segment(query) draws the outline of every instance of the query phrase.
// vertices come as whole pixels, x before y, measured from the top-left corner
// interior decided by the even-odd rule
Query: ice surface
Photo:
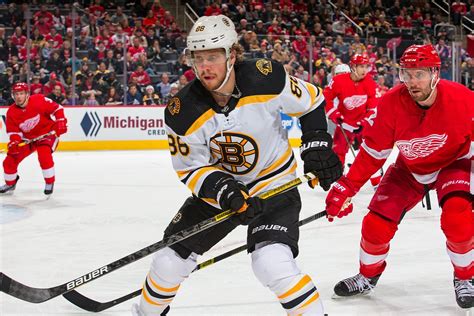
[[[30,286],[45,288],[62,284],[160,240],[164,229],[189,194],[188,189],[177,179],[166,151],[106,151],[100,152],[59,152],[55,154],[57,178],[54,195],[47,201],[42,191],[44,186],[40,168],[35,155],[26,159],[20,167],[20,181],[13,195],[0,197],[0,270],[16,280]],[[433,208],[430,212],[419,205],[405,217],[391,245],[387,268],[378,285],[374,296],[345,300],[331,300],[333,286],[340,280],[357,273],[361,221],[374,190],[368,184],[355,199],[355,212],[349,216],[329,224],[324,218],[301,227],[300,254],[297,260],[301,269],[311,275],[321,294],[326,311],[330,315],[466,315],[456,304],[452,282],[452,266],[446,253],[444,237],[439,226],[439,214],[435,194],[431,193]],[[249,254],[241,253],[194,273],[183,284],[172,306],[171,315],[284,315],[283,309],[270,291],[262,287],[252,273]],[[95,300],[108,301],[140,288],[149,267],[151,255],[79,288],[80,292]],[[72,305],[61,296],[40,304],[27,303],[0,292],[0,315],[92,315]],[[322,189],[311,190],[305,185],[300,187],[303,201],[302,218],[323,210],[325,193]],[[215,256],[245,243],[245,229],[240,227],[208,252],[201,260]],[[133,299],[101,313],[103,315],[129,315]]]

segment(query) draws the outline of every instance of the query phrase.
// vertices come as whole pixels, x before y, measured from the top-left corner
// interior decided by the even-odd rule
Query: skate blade
[[[372,289],[372,291],[370,291],[363,293],[350,296],[340,296],[334,293],[333,294],[331,298],[331,299],[338,300],[352,299],[356,298],[365,297],[371,297],[375,295],[375,293]],[[474,316],[473,314],[472,316]]]

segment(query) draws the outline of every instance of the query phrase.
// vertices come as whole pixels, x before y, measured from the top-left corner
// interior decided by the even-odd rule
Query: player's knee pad
[[[281,280],[293,277],[301,273],[296,264],[291,250],[289,246],[281,243],[274,243],[272,244],[266,245],[253,251],[251,256],[252,260],[252,268],[255,275],[260,282],[265,286],[273,290],[276,284]]]
[[[371,210],[364,218],[362,224],[362,237],[364,240],[373,244],[388,244],[395,234],[398,228],[398,224],[388,219],[384,218]]]
[[[441,227],[448,240],[448,243],[460,243],[471,242],[474,234],[474,219],[472,211],[472,203],[467,193],[462,192],[459,192],[448,195],[443,201],[441,219]]]
[[[185,278],[187,278],[196,266],[196,261],[197,255],[193,253],[186,259],[181,258],[175,251],[168,247],[160,250],[154,255],[150,271],[151,278],[155,280],[160,280],[167,284],[172,285],[180,284]]]

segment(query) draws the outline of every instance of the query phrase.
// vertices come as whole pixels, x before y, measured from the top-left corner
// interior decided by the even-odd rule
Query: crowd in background
[[[73,17],[71,5],[52,0],[44,4],[38,3],[1,5],[0,1],[0,60],[0,105],[11,104],[10,86],[17,81],[31,82],[31,94],[41,93],[64,105],[152,105],[163,104],[195,77],[184,56],[187,32],[179,27],[173,15],[163,7],[159,0],[151,1],[143,0],[133,2],[96,0],[79,2],[74,6],[78,16]],[[191,0],[190,4],[199,15],[224,14],[233,20],[240,37],[239,42],[245,50],[245,58],[270,58],[283,63],[290,74],[324,87],[330,82],[334,65],[347,62],[354,53],[367,54],[372,65],[372,74],[379,85],[378,93],[382,94],[398,82],[398,68],[387,48],[397,44],[400,48],[415,43],[433,43],[442,60],[442,78],[451,79],[452,59],[451,43],[455,35],[451,28],[435,28],[444,18],[427,0],[407,1],[366,0],[334,1],[335,8],[326,0],[248,0],[217,1]],[[452,5],[452,23],[459,24],[462,14],[474,20],[473,0],[463,2],[455,1]],[[465,50],[461,50],[461,61],[464,83],[473,89],[474,61]],[[30,9],[31,13],[29,39],[25,15]],[[74,46],[76,59],[71,59]]]

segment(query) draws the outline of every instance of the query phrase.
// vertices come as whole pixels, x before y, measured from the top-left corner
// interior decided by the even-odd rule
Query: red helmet
[[[13,85],[11,90],[12,94],[15,92],[24,91],[29,92],[29,89],[27,84],[22,82],[20,82]]]
[[[432,45],[412,45],[407,48],[400,59],[400,68],[422,68],[441,67],[441,61],[439,56],[436,51]]]
[[[364,55],[358,54],[354,54],[351,58],[350,62],[350,66],[359,65],[370,64],[368,57]]]

